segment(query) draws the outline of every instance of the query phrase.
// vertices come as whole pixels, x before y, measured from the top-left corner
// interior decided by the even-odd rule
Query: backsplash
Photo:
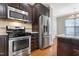
[[[31,32],[32,30],[32,24],[30,23],[26,23],[19,21],[7,19],[0,19],[0,34],[6,34],[6,28],[4,27],[9,26],[24,26],[26,28],[26,32]]]

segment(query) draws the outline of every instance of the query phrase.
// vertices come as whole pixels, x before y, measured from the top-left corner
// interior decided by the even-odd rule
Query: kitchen
[[[78,25],[79,21],[79,7],[78,9],[79,4],[77,3],[0,3],[0,56],[79,56],[79,43],[78,45],[79,39],[78,41],[79,37],[78,38],[79,34],[78,28],[79,24]]]
[[[50,40],[48,40],[50,36],[49,35],[49,28],[48,28],[50,24],[49,23],[49,7],[47,7],[44,5],[40,3],[31,4],[27,3],[0,3],[0,41],[1,39],[0,44],[0,55],[3,56],[29,56],[31,55],[31,51],[33,51],[37,49],[43,49],[51,45],[50,42]],[[45,38],[43,42],[42,37],[43,39],[42,35],[46,37],[43,38]],[[46,19],[46,21],[44,20],[42,19]],[[39,20],[40,18],[40,22]],[[43,28],[44,26],[44,30]],[[45,40],[45,44],[44,42]]]

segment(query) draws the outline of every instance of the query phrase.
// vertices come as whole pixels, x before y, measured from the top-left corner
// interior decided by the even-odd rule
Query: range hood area
[[[5,19],[10,19],[22,21],[30,23],[31,22],[32,22],[30,17],[29,16],[29,12],[31,12],[27,10],[29,9],[25,4],[19,3],[12,4],[8,3],[0,3],[0,18]],[[28,5],[28,4],[27,3],[27,5]],[[30,10],[31,10],[31,9],[30,8]]]

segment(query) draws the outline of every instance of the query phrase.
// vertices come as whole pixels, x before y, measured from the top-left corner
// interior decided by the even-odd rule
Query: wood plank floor
[[[30,55],[35,56],[56,56],[57,48],[56,50],[57,46],[57,42],[54,38],[54,41],[52,45],[50,45],[52,46],[45,49],[39,49],[32,51],[32,54]]]

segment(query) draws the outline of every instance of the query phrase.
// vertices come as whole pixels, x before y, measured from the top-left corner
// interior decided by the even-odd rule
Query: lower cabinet
[[[58,37],[57,40],[57,55],[60,56],[79,56],[79,40],[78,39],[68,38],[64,38]]]
[[[60,45],[58,55],[63,56],[70,56],[72,53],[72,45],[68,43],[60,42]]]
[[[78,41],[74,41],[73,44],[74,42],[73,47],[73,55],[75,56],[79,56],[79,45]]]
[[[39,38],[38,34],[32,34],[31,43],[31,50],[35,50],[39,48]]]
[[[75,49],[74,47],[73,52],[74,57],[75,56],[79,56],[79,49]]]
[[[8,41],[7,36],[1,35],[0,38],[0,56],[8,56]]]
[[[78,39],[74,39],[72,40],[73,46],[73,55],[75,56],[79,56],[79,40]]]
[[[67,38],[66,40],[63,38],[58,38],[57,51],[57,55],[60,56],[72,56],[73,54],[73,47],[72,42],[67,41]]]
[[[38,43],[39,45],[38,39],[34,38],[32,38],[31,43],[31,50],[35,50],[39,48],[39,46]]]

